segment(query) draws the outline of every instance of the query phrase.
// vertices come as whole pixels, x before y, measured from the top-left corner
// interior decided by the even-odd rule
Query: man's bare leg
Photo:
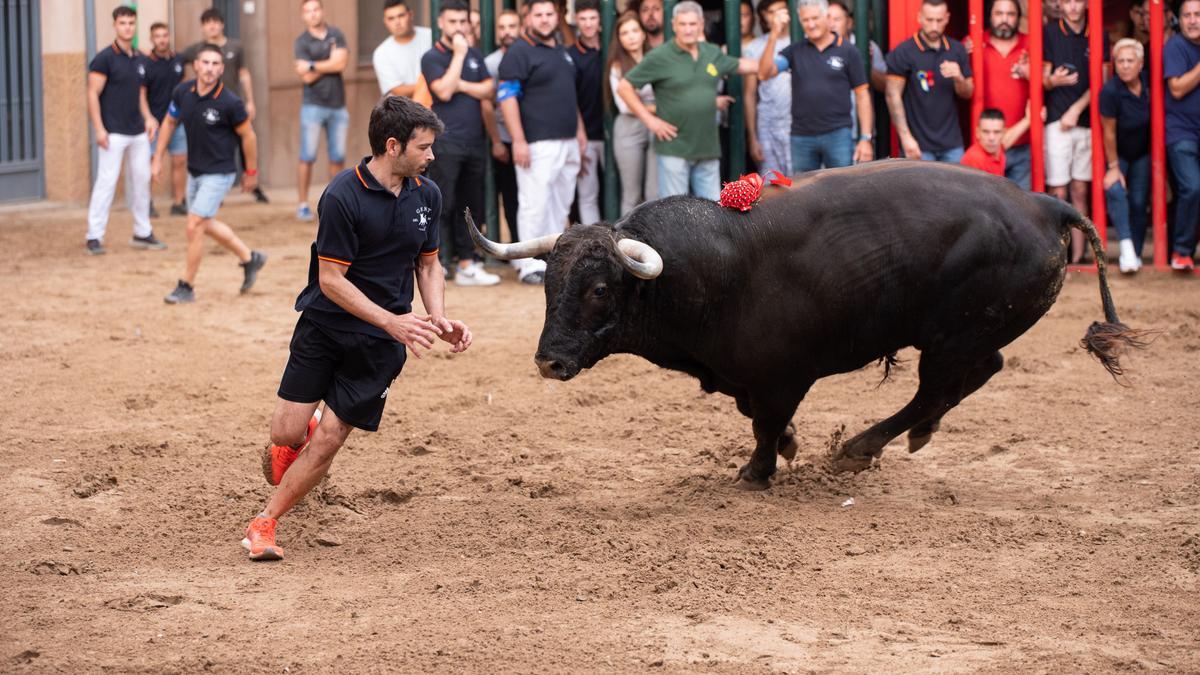
[[[206,222],[211,220],[189,212],[187,218],[186,234],[187,238],[187,246],[185,270],[183,281],[190,285],[194,286],[199,267],[203,256],[203,248],[204,244],[203,237],[206,230]]]
[[[172,204],[179,204],[183,202],[186,195],[186,155],[171,155],[172,175]]]
[[[328,471],[334,458],[353,428],[338,418],[332,410],[326,407],[316,431],[308,446],[298,457],[288,470],[261,515],[274,520],[284,515],[322,479]],[[295,433],[284,433],[279,440],[294,440]],[[293,404],[299,406],[306,406],[310,417],[316,404]],[[303,417],[304,424],[307,424],[307,417]],[[294,413],[288,412],[289,419]],[[300,411],[295,411],[295,415],[299,415]]]
[[[1086,217],[1089,215],[1090,208],[1090,182],[1073,180],[1070,184],[1070,202],[1076,210]],[[1083,258],[1086,247],[1086,239],[1084,234],[1074,228],[1071,228],[1071,261],[1078,261]]]
[[[205,226],[207,234],[227,249],[234,253],[242,264],[251,259],[251,250],[233,231],[228,225],[221,221],[213,219],[208,219]]]
[[[299,203],[303,204],[308,202],[309,190],[312,173],[313,163],[301,161],[298,164],[298,175],[297,190]]]

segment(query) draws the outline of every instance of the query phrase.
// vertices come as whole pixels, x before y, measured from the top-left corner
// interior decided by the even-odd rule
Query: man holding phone
[[[1044,86],[1046,92],[1045,161],[1045,180],[1048,193],[1070,203],[1081,213],[1088,214],[1092,161],[1092,148],[1089,116],[1087,110],[1090,98],[1089,59],[1094,57],[1106,60],[1110,47],[1107,34],[1103,36],[1104,48],[1101,55],[1091,55],[1089,48],[1089,30],[1087,23],[1086,0],[1061,0],[1062,17],[1044,27]],[[1086,243],[1082,234],[1072,231],[1070,259],[1073,264],[1082,261]]]

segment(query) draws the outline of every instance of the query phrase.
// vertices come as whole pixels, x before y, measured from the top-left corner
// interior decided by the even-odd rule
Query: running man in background
[[[354,427],[371,432],[377,431],[391,385],[404,366],[407,347],[417,358],[439,338],[451,345],[451,353],[464,352],[473,338],[465,323],[445,317],[443,271],[438,257],[439,231],[437,219],[442,200],[438,185],[421,175],[433,158],[432,145],[444,126],[431,110],[405,97],[387,96],[372,110],[368,132],[372,155],[331,180],[318,205],[319,227],[311,252],[308,283],[297,299],[296,310],[303,312],[296,323],[271,425],[271,444],[263,454],[263,470],[268,483],[279,486],[262,511],[248,524],[242,544],[252,560],[280,560],[284,550],[275,543],[276,522],[322,479]],[[426,314],[412,312],[414,276]],[[326,403],[322,415],[316,410],[321,400]]]
[[[237,175],[235,155],[240,145],[247,155],[242,189],[250,193],[257,184],[257,146],[256,137],[243,102],[219,81],[224,67],[222,49],[213,45],[201,46],[193,65],[198,79],[183,83],[176,88],[162,129],[168,137],[180,123],[186,128],[189,141],[187,196],[188,211],[187,232],[188,243],[185,272],[175,289],[164,298],[168,304],[190,303],[195,301],[194,283],[203,254],[203,238],[206,233],[238,257],[244,276],[240,291],[245,294],[254,285],[258,272],[266,262],[265,254],[249,249],[227,224],[214,219],[223,199],[235,182]],[[152,170],[156,178],[160,173],[167,144],[160,144],[153,159]]]

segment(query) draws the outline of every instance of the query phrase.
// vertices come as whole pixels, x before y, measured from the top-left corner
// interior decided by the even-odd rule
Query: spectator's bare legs
[[[329,175],[331,180],[335,176],[343,170],[344,170],[344,162],[332,162],[331,160],[329,167]]]
[[[186,155],[171,155],[172,171],[172,204],[179,204],[183,202],[186,194],[186,180],[187,176],[186,161]]]
[[[325,476],[334,458],[353,428],[338,418],[330,408],[326,407],[319,424],[308,446],[297,458],[284,475],[276,491],[271,497],[263,513],[268,518],[278,519],[285,514]],[[276,410],[276,421],[282,416],[303,421],[296,428],[303,429],[307,422],[304,413],[311,417],[316,404],[301,404],[281,401],[280,408],[289,407],[289,411]]]
[[[183,280],[190,285],[195,285],[195,281],[203,254],[204,234],[206,233],[223,246],[235,254],[240,262],[248,262],[251,258],[251,250],[241,241],[227,224],[210,218],[204,218],[192,213],[188,213],[187,236],[188,241],[186,265]]]
[[[313,163],[301,161],[298,164],[298,180],[297,184],[298,200],[299,204],[306,204],[308,201],[308,196],[312,173]]]
[[[1090,182],[1071,180],[1070,185],[1070,202],[1075,209],[1085,216],[1089,216],[1090,192]],[[1080,261],[1084,256],[1086,248],[1086,240],[1084,234],[1071,228],[1071,244],[1070,259],[1074,262]]]

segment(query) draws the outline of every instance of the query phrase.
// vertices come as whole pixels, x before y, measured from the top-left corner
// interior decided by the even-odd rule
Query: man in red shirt
[[[997,109],[1002,113],[1005,126],[1016,126],[1024,115],[1029,98],[1029,58],[1026,35],[1017,31],[1021,16],[1021,6],[1014,0],[995,0],[989,15],[989,31],[983,39],[983,96],[985,109]],[[1018,137],[1007,151],[1004,174],[1026,190],[1031,188],[1031,159],[1028,132]]]
[[[1028,133],[1029,121],[1028,113],[1016,124],[1006,129],[1004,112],[995,108],[990,108],[982,111],[976,130],[976,141],[963,155],[960,164],[999,176],[1006,176],[1007,165],[1006,151],[1013,147],[1018,139]]]

